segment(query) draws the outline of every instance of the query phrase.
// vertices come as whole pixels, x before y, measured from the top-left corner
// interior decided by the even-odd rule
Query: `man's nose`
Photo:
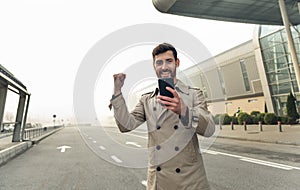
[[[166,61],[164,61],[162,66],[162,70],[168,69],[168,66]]]

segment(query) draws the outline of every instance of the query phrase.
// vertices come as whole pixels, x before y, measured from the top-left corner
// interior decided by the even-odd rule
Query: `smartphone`
[[[168,96],[168,97],[172,98],[174,97],[172,93],[166,89],[166,87],[170,87],[170,88],[174,89],[174,82],[173,78],[160,78],[159,80],[158,78],[158,83],[159,87],[160,95],[164,96]]]

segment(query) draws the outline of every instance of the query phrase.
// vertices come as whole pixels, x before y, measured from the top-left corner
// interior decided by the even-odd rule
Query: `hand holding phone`
[[[172,98],[174,97],[172,93],[166,89],[166,87],[170,87],[170,88],[174,89],[174,82],[173,78],[160,78],[158,81],[159,88],[160,94],[160,95],[165,96]]]

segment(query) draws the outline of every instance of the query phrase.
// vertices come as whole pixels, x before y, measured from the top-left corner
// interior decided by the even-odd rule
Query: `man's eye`
[[[156,61],[156,65],[160,66],[161,65],[163,64],[163,61]]]

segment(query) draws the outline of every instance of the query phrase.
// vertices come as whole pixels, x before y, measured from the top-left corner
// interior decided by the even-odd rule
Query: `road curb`
[[[65,127],[61,127],[59,128],[54,130],[46,134],[31,140],[20,142],[19,143],[8,148],[0,151],[0,166],[4,165],[5,164],[10,160],[23,153],[35,144],[37,144],[44,139],[49,136],[64,128]]]
[[[24,152],[33,145],[31,141],[26,141],[28,142],[20,142],[20,143],[6,149],[0,151],[0,166],[6,163],[13,158],[20,154]]]

